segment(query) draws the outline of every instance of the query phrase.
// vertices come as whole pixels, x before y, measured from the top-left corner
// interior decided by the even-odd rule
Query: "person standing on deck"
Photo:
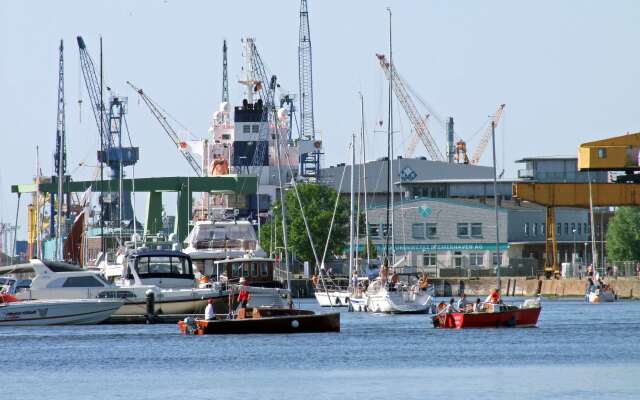
[[[213,305],[213,301],[212,299],[208,299],[208,303],[205,309],[205,319],[207,320],[211,320],[215,319],[215,313]]]
[[[244,277],[241,277],[239,281],[240,284],[242,284],[238,297],[238,301],[240,304],[240,308],[246,308],[247,304],[250,299],[250,295],[246,287],[248,284],[245,279]]]
[[[500,289],[496,288],[492,290],[492,291],[485,301],[485,303],[499,304],[501,301]]]
[[[462,293],[456,305],[457,309],[461,311],[461,312],[464,311],[467,304],[466,294]]]

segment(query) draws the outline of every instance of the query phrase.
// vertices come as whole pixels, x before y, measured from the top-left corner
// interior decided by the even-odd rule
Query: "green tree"
[[[635,261],[640,260],[640,207],[619,207],[608,226],[606,237],[607,258],[614,261]]]
[[[299,183],[297,186],[319,260],[322,256],[330,226],[337,194],[333,188],[321,184]],[[285,190],[286,217],[289,251],[295,255],[298,261],[309,261],[312,266],[316,263],[293,187]],[[342,197],[339,201],[334,224],[327,252],[327,257],[341,255],[348,244],[349,230],[349,203]],[[273,206],[270,221],[261,227],[261,246],[268,251],[274,234],[276,247],[283,247],[280,202],[276,201]]]

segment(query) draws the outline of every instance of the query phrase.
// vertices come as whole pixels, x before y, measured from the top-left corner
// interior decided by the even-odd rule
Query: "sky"
[[[309,0],[311,31],[316,129],[324,144],[323,166],[348,161],[347,148],[351,133],[360,129],[359,91],[364,95],[368,159],[384,156],[386,135],[375,132],[375,122],[386,119],[387,84],[374,54],[388,52],[388,6],[393,10],[393,62],[408,86],[441,117],[454,116],[457,137],[466,139],[471,150],[478,140],[478,132],[501,102],[507,105],[497,136],[498,170],[505,169],[505,178],[514,177],[521,166],[513,162],[525,156],[575,155],[579,143],[640,130],[640,113],[637,96],[640,91],[640,54],[636,46],[640,33],[640,5],[637,1],[475,0],[363,1]],[[221,50],[223,38],[228,41],[230,93],[232,104],[240,102],[241,37],[253,37],[269,72],[277,75],[283,91],[298,92],[297,56],[299,0],[259,1],[18,1],[0,0],[0,138],[0,220],[14,222],[17,196],[10,194],[10,184],[29,182],[34,177],[37,145],[44,174],[52,174],[56,125],[59,40],[64,39],[66,118],[69,168],[76,180],[91,179],[99,137],[80,74],[76,35],[82,35],[93,58],[98,61],[99,37],[103,38],[105,82],[118,94],[129,97],[128,124],[134,145],[140,146],[140,159],[135,172],[136,177],[189,175],[190,169],[137,95],[124,83],[129,80],[140,87],[196,136],[204,137],[221,97]],[[411,134],[410,124],[400,106],[395,104],[396,154],[402,154]],[[444,127],[432,120],[430,128],[441,150],[445,147]],[[486,150],[480,164],[491,164],[490,149]],[[19,225],[25,226],[25,214],[22,209]],[[427,155],[420,144],[415,155]],[[139,201],[137,210],[144,210],[144,201]]]

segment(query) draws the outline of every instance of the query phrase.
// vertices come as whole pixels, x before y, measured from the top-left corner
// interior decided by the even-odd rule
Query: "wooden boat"
[[[212,320],[188,318],[178,323],[181,333],[202,335],[209,334],[267,334],[300,333],[340,332],[340,313],[316,314],[312,311],[283,308],[264,308],[251,308],[241,309],[236,318],[227,318],[226,316]]]
[[[536,327],[542,307],[537,299],[528,299],[522,306],[518,306],[502,304],[486,304],[483,312],[464,312],[440,313],[433,317],[433,321],[434,327],[439,328],[461,329],[464,328],[493,328],[516,327]]]

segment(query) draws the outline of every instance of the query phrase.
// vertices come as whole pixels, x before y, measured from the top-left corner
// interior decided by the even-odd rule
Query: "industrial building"
[[[433,276],[439,276],[442,269],[490,269],[497,260],[493,180],[493,170],[489,167],[415,159],[393,159],[393,172],[397,179],[394,184],[393,240],[388,239],[397,256],[404,256],[406,265],[420,267]],[[517,181],[500,179],[497,183],[501,265],[517,269],[522,273],[538,273],[543,269],[545,252],[546,212],[545,207],[512,198],[512,184]],[[386,223],[386,159],[381,159],[354,166],[355,189],[363,210],[365,186],[367,191],[369,237],[379,253],[384,251],[390,231]],[[591,227],[588,209],[582,208],[559,208],[556,212],[556,234],[560,262],[570,262],[574,253],[576,259],[590,261],[591,255],[590,231]],[[601,183],[607,181],[607,172],[577,172],[577,157],[530,157],[516,161],[526,166],[518,172],[519,181],[536,182],[589,182]],[[345,196],[349,195],[351,166],[341,164],[321,170],[322,182],[338,188],[344,168],[345,177],[339,191]],[[596,243],[602,243],[606,228],[608,209],[596,212]]]

